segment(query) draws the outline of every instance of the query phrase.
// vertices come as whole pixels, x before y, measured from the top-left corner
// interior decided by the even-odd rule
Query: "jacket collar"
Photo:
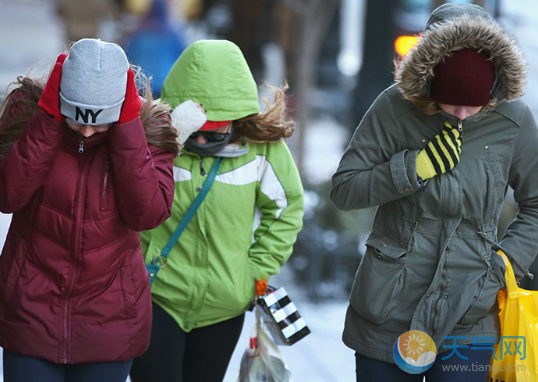
[[[235,157],[239,157],[248,153],[249,149],[249,148],[248,144],[242,144],[240,145],[236,143],[232,143],[225,146],[222,150],[215,154],[215,156],[220,157],[226,157],[230,158]]]
[[[85,152],[101,145],[108,141],[109,131],[92,135],[91,137],[82,139],[76,136],[74,132],[65,124],[65,129],[63,141],[63,145],[70,151],[79,153],[81,148]]]
[[[232,158],[243,156],[249,152],[249,144],[247,143],[240,144],[236,143],[230,143],[224,148],[213,156],[215,157]],[[197,154],[185,148],[180,155],[186,155],[190,156],[199,157]]]

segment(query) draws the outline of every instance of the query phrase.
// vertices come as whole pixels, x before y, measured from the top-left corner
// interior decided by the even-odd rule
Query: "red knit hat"
[[[463,106],[484,106],[491,100],[491,92],[496,77],[494,64],[488,58],[487,54],[471,49],[463,49],[454,53],[434,68],[434,78],[432,79],[430,91],[430,98],[438,103]]]
[[[214,130],[225,126],[231,122],[231,120],[227,121],[209,121],[209,120],[199,129],[205,131],[210,130]]]

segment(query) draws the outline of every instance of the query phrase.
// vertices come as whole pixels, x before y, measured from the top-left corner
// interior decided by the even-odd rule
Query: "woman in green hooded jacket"
[[[172,106],[172,123],[178,130],[180,143],[185,145],[183,152],[174,162],[175,194],[171,217],[159,227],[141,234],[142,247],[147,263],[151,262],[162,250],[202,187],[214,165],[221,162],[215,180],[209,192],[170,252],[165,266],[160,269],[152,285],[153,312],[154,316],[150,347],[143,356],[135,359],[131,372],[132,382],[221,382],[243,327],[244,314],[255,294],[255,283],[276,274],[289,257],[298,233],[302,227],[303,205],[303,190],[298,170],[283,139],[293,135],[294,123],[287,115],[284,94],[288,86],[274,88],[274,102],[266,102],[264,110],[260,111],[257,86],[240,49],[233,43],[223,40],[201,40],[193,43],[179,57],[164,82],[161,98]]]
[[[519,99],[524,93],[526,66],[523,56],[512,37],[478,5],[449,3],[434,10],[418,43],[399,63],[395,72],[396,83],[381,93],[360,123],[333,177],[331,199],[339,209],[348,210],[379,206],[352,289],[343,336],[344,343],[356,351],[356,368],[358,381],[442,381],[486,381],[493,347],[501,335],[496,292],[505,287],[505,265],[498,252],[508,255],[518,278],[523,278],[538,251],[538,132],[534,118],[527,105]],[[512,189],[520,212],[497,243],[497,229],[508,186]]]

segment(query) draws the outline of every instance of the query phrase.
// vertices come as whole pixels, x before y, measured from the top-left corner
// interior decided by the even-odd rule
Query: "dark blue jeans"
[[[492,349],[480,349],[462,348],[457,351],[463,356],[468,357],[467,361],[456,354],[454,354],[445,360],[441,359],[448,356],[451,352],[444,352],[438,355],[432,367],[422,374],[410,374],[400,369],[397,365],[369,358],[357,353],[355,354],[356,358],[356,374],[357,382],[423,382],[425,377],[426,382],[486,382],[490,363],[492,355]],[[466,367],[468,370],[461,370]]]
[[[125,382],[132,364],[132,360],[121,362],[88,363],[82,364],[58,364],[43,360],[14,353],[4,350],[3,355],[4,382],[113,382]]]

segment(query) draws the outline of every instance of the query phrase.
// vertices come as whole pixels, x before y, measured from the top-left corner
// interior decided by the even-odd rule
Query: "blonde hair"
[[[272,86],[265,82],[264,85],[274,96],[273,102],[269,102],[266,98],[261,98],[265,105],[265,109],[257,114],[253,114],[237,120],[233,121],[234,137],[233,142],[274,142],[284,138],[288,138],[293,135],[295,127],[295,123],[289,115],[289,111],[287,107],[287,98],[285,93],[289,88],[288,84],[286,83],[279,87]]]

